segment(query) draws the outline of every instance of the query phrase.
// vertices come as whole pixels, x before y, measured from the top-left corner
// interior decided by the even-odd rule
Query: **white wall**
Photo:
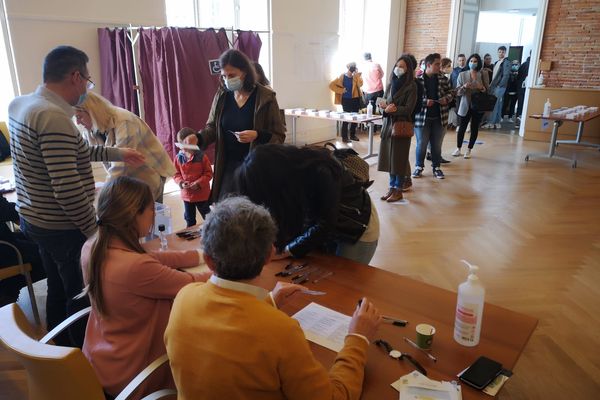
[[[71,0],[5,0],[7,16],[15,60],[17,76],[21,94],[33,91],[42,82],[42,65],[45,55],[53,48],[59,45],[71,45],[86,52],[90,59],[88,67],[93,80],[100,85],[99,54],[97,28],[101,27],[123,25],[164,26],[166,22],[164,0],[146,0],[140,1],[128,0],[79,1]]]

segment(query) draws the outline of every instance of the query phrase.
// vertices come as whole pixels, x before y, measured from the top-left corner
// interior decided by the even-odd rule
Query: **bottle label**
[[[478,307],[477,304],[464,303],[462,304],[458,303],[456,311],[455,328],[454,336],[468,342],[475,342],[475,334],[477,323],[477,311]]]

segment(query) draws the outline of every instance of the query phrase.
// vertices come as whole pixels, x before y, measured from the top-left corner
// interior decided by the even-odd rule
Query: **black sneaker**
[[[356,135],[352,135],[351,137],[350,135],[350,139],[353,141],[360,141],[360,140]]]
[[[444,179],[445,177],[444,173],[442,171],[439,167],[437,167],[433,169],[433,174],[435,178],[440,179]]]
[[[412,177],[413,178],[421,178],[422,176],[423,168],[417,166],[413,172]]]
[[[446,164],[451,162],[451,161],[441,158],[440,163]]]

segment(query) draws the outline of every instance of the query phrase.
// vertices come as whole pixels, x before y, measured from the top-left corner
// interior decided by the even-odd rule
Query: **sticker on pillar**
[[[221,70],[219,59],[215,59],[213,60],[209,60],[209,68],[211,75],[216,75],[220,74]]]

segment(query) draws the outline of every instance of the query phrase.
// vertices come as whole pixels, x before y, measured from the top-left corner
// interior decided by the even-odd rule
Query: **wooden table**
[[[358,124],[363,123],[367,123],[369,127],[369,132],[368,153],[362,158],[365,159],[379,155],[373,152],[374,128],[374,122],[382,119],[381,115],[375,115],[369,118],[362,118],[355,120],[351,120],[346,118],[317,115],[309,113],[302,113],[296,112],[292,109],[285,109],[285,115],[292,117],[292,125],[291,129],[292,137],[292,144],[296,145],[297,141],[297,119],[301,117],[306,118],[310,118],[341,122],[356,123]]]
[[[456,293],[373,267],[366,266],[349,260],[327,255],[314,255],[301,260],[293,260],[294,264],[307,261],[313,266],[332,271],[333,275],[318,282],[305,284],[308,288],[328,292],[323,296],[296,295],[281,309],[291,316],[312,301],[351,316],[359,298],[366,296],[377,306],[381,313],[408,320],[409,324],[405,328],[384,324],[380,326],[377,337],[386,340],[395,348],[410,354],[424,366],[430,378],[438,380],[456,380],[456,374],[483,355],[498,361],[507,369],[513,369],[537,324],[537,319],[487,303],[484,308],[480,345],[470,348],[462,346],[454,341],[453,333]],[[389,385],[400,377],[414,370],[410,363],[391,359],[379,348],[373,345],[369,349],[362,400],[398,399],[398,392]],[[415,340],[415,328],[418,323],[428,323],[437,328],[431,353],[439,360],[435,363],[403,341],[402,336]],[[274,276],[291,260],[287,259],[271,263],[262,270],[259,285],[272,290],[277,280],[290,280]],[[316,357],[328,369],[333,363],[336,353],[313,343],[309,343]],[[198,248],[198,240],[186,241],[171,235],[168,246],[172,249]],[[462,384],[463,399],[490,399],[490,396]],[[158,246],[156,241],[148,243]]]
[[[540,157],[560,159],[570,161],[572,168],[576,168],[577,164],[577,160],[555,155],[555,150],[559,143],[592,147],[600,149],[600,144],[581,141],[585,122],[587,122],[599,116],[600,116],[600,112],[589,114],[581,118],[568,119],[564,117],[554,116],[552,115],[545,117],[539,114],[530,115],[530,118],[537,119],[553,120],[553,126],[548,153],[531,153],[526,155],[525,159],[526,163],[532,157]],[[575,140],[557,140],[558,132],[559,128],[565,121],[578,123],[577,135]]]

